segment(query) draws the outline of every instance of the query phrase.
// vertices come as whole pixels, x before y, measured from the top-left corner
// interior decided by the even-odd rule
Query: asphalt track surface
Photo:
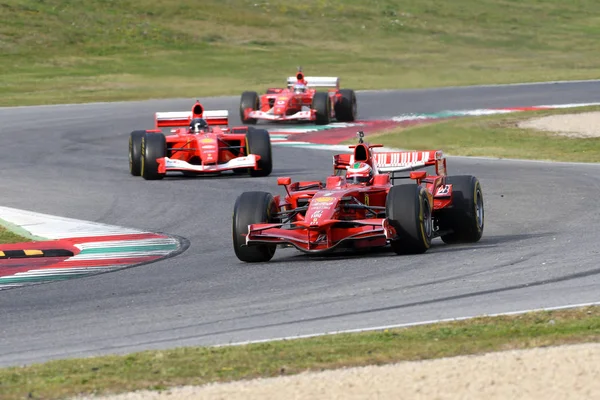
[[[279,191],[274,178],[285,174],[300,179],[322,179],[331,169],[331,151],[274,147],[274,172],[270,178],[228,177],[148,181],[128,175],[127,143],[130,130],[151,127],[154,111],[189,110],[192,99],[158,101],[0,109],[0,205],[182,236],[192,241],[189,250],[175,258],[113,273],[4,291],[0,293],[0,366],[21,365],[53,359],[176,347],[186,345],[208,345],[510,311],[600,300],[600,215],[597,196],[600,190],[600,165],[559,164],[451,158],[448,165],[450,174],[473,174],[481,178],[486,204],[486,225],[483,239],[475,245],[447,246],[438,239],[425,255],[398,257],[387,251],[368,256],[307,257],[292,249],[279,250],[271,263],[249,265],[238,261],[231,246],[231,216],[235,197],[245,190]],[[404,113],[491,107],[505,107],[600,101],[600,82],[569,83],[358,93],[360,118],[389,117]],[[207,109],[228,108],[236,124],[238,97],[201,99]]]

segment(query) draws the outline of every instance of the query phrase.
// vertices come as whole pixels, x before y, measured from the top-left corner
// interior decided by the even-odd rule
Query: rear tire
[[[480,183],[476,177],[468,175],[461,176],[449,176],[445,179],[447,184],[452,184],[452,208],[443,210],[440,214],[440,222],[442,230],[448,229],[453,232],[440,237],[446,244],[471,243],[478,242],[482,237],[484,226],[484,206],[482,190]]]
[[[259,169],[255,170],[250,167],[249,172],[252,177],[264,177],[270,175],[272,171],[272,151],[270,139],[270,136],[267,130],[263,129],[258,129],[250,128],[246,134],[247,154],[254,154],[260,156],[260,159],[257,164]]]
[[[252,108],[252,110],[259,110],[260,106],[260,98],[256,92],[247,91],[242,93],[241,97],[240,106],[240,117],[243,124],[257,124],[257,119],[250,118],[246,119],[244,116],[244,111],[248,108]]]
[[[166,157],[167,149],[165,136],[161,133],[148,133],[142,138],[141,147],[141,157],[142,161],[141,166],[141,174],[144,179],[149,180],[159,180],[164,178],[165,173],[158,173],[158,163],[156,159]]]
[[[394,227],[398,235],[397,239],[391,240],[390,244],[394,252],[398,254],[420,254],[426,252],[430,247],[432,238],[431,205],[425,188],[416,184],[404,184],[406,185],[393,186],[389,191],[386,203],[386,215],[391,226]]]
[[[314,94],[312,102],[311,108],[316,110],[316,121],[315,121],[317,125],[325,125],[331,123],[331,111],[332,107],[331,104],[331,100],[328,93],[322,92],[318,92]]]
[[[242,193],[237,199],[234,206],[232,233],[233,244],[235,253],[239,260],[250,263],[255,262],[265,262],[271,260],[275,253],[276,249],[276,245],[258,245],[246,246],[246,236],[248,233],[248,226],[252,224],[271,222],[271,217],[276,211],[276,207],[272,194],[265,192],[254,191]]]
[[[340,122],[351,122],[355,121],[357,113],[357,104],[355,92],[351,89],[340,89],[341,99],[337,102],[335,106],[335,110],[336,120]]]
[[[142,139],[146,134],[146,130],[139,130],[131,132],[129,140],[129,168],[131,175],[136,176],[141,176],[141,166],[142,162],[141,153],[141,145]]]

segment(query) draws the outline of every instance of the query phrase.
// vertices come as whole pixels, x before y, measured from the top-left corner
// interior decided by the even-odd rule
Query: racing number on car
[[[450,185],[443,185],[438,188],[437,195],[442,195],[449,194],[450,190]]]

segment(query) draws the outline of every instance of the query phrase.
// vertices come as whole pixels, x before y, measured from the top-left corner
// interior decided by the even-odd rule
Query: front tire
[[[271,260],[275,253],[276,249],[276,245],[258,245],[246,246],[246,236],[248,233],[248,226],[252,224],[271,222],[271,217],[276,211],[276,207],[272,194],[265,192],[253,191],[242,193],[237,199],[234,206],[232,233],[234,251],[239,260],[250,263],[255,262],[265,262]]]
[[[476,177],[468,175],[460,176],[448,176],[446,179],[446,184],[452,184],[452,207],[443,211],[440,216],[440,221],[442,228],[451,230],[451,233],[443,235],[440,237],[446,244],[470,243],[478,242],[482,237],[484,226],[484,207],[483,196],[481,186],[479,181]]]
[[[335,106],[335,110],[336,120],[340,122],[351,122],[355,121],[357,113],[357,104],[355,92],[351,89],[341,89],[340,91],[341,99],[337,102]]]
[[[317,125],[325,125],[331,123],[331,111],[332,107],[331,104],[331,100],[328,93],[322,92],[318,92],[314,94],[312,102],[311,108],[316,110],[316,121],[315,121]]]
[[[431,212],[432,208],[425,188],[416,184],[404,184],[406,185],[393,186],[389,191],[386,203],[386,216],[391,226],[396,230],[398,237],[390,242],[393,251],[397,254],[420,254],[426,252],[430,247],[433,233],[431,219]]]
[[[257,129],[251,128],[246,134],[247,154],[254,154],[260,156],[260,159],[257,164],[259,169],[250,169],[249,172],[252,177],[264,177],[270,175],[272,171],[272,151],[270,139],[270,136],[267,130],[263,129]]]
[[[136,176],[141,176],[141,166],[142,162],[141,151],[141,145],[142,139],[146,134],[146,130],[139,130],[131,132],[129,140],[129,168],[131,175]]]
[[[167,148],[165,136],[161,133],[148,133],[142,138],[141,147],[141,157],[142,161],[141,168],[141,174],[144,179],[149,180],[159,180],[164,178],[165,173],[158,173],[158,163],[156,159],[166,157]]]
[[[245,118],[245,109],[250,108],[253,110],[259,110],[260,106],[260,100],[258,94],[254,92],[247,91],[242,93],[240,103],[240,117],[243,124],[252,124],[252,125],[257,123],[257,119],[251,118]]]

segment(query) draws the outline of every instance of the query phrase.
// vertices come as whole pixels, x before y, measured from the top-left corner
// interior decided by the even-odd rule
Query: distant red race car
[[[313,121],[318,125],[328,124],[334,119],[340,122],[351,122],[355,120],[357,115],[357,105],[355,93],[352,89],[339,89],[339,77],[315,77],[305,76],[300,68],[296,77],[289,77],[287,81],[287,88],[269,88],[266,94],[259,96],[256,92],[248,91],[242,93],[240,104],[240,118],[244,124],[256,124],[260,119],[272,122],[287,121]],[[316,88],[331,87],[327,92],[318,92]]]
[[[359,131],[360,139],[352,154],[334,155],[334,174],[323,183],[319,181],[292,182],[290,177],[279,177],[277,183],[285,187],[287,194],[283,196],[256,191],[242,193],[236,200],[233,217],[233,244],[235,253],[240,260],[247,262],[262,262],[270,260],[274,256],[277,245],[292,246],[305,253],[324,253],[345,247],[364,249],[385,246],[389,243],[396,254],[419,254],[428,250],[434,237],[440,237],[446,243],[470,243],[480,241],[484,226],[484,209],[482,189],[478,179],[471,175],[446,176],[446,160],[440,150],[382,152],[374,153],[372,149],[382,145],[370,145],[363,142],[363,133]],[[435,168],[435,174],[430,176],[426,170],[415,171],[427,167]],[[408,179],[411,183],[392,185],[397,179]],[[395,175],[403,171],[410,171],[408,176]]]
[[[147,130],[139,130],[131,132],[129,142],[129,163],[130,173],[134,176],[141,176],[148,180],[163,179],[168,172],[176,171],[188,176],[232,170],[235,174],[248,173],[254,177],[267,176],[272,172],[272,157],[270,137],[266,130],[243,126],[228,128],[228,110],[206,111],[200,103],[196,102],[190,112],[157,112],[155,116],[155,129]],[[171,135],[165,136],[161,128],[176,128],[170,130]]]

